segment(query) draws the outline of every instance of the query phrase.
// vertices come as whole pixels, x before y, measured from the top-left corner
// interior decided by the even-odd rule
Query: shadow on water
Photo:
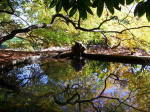
[[[43,61],[42,63],[38,63],[22,64],[22,65],[4,68],[1,68],[0,77],[0,111],[17,112],[66,112],[119,112],[121,111],[126,112],[150,111],[150,74],[150,66],[138,65],[118,63],[106,62],[99,61],[79,60],[52,60],[50,61]]]

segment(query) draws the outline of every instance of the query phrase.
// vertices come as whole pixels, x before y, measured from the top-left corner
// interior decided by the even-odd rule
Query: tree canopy
[[[145,0],[147,1],[143,0],[52,0],[52,1],[49,7],[51,8],[56,7],[56,12],[58,13],[60,12],[62,8],[68,13],[69,13],[70,18],[71,17],[78,11],[80,15],[80,16],[82,19],[86,19],[87,17],[87,13],[88,13],[92,15],[93,15],[93,10],[92,12],[91,8],[96,8],[97,12],[97,16],[98,14],[99,18],[102,14],[103,10],[105,7],[106,5],[106,7],[112,15],[113,14],[114,14],[115,9],[119,10],[120,12],[121,10],[121,6],[119,5],[129,5],[133,3],[137,3],[137,5],[134,11],[134,15],[140,17],[146,13],[146,16],[149,21],[150,21],[150,0]]]
[[[112,30],[107,31],[102,28],[103,24],[115,19],[119,21],[118,17],[113,15],[117,10],[123,13],[122,10],[122,6],[131,6],[134,4],[136,7],[131,10],[134,10],[134,16],[142,17],[145,13],[148,21],[150,21],[150,0],[18,0],[0,0],[0,13],[1,17],[0,19],[1,23],[0,23],[3,30],[0,39],[0,45],[6,41],[11,39],[15,37],[17,34],[24,33],[28,33],[35,30],[36,29],[42,28],[47,29],[51,28],[59,21],[67,23],[67,25],[71,24],[76,30],[79,30],[87,32],[98,32],[102,34],[104,38],[107,38],[106,33],[116,33],[121,34],[127,31],[146,27],[150,27],[149,25],[140,26],[138,27],[126,28],[120,31]],[[111,14],[112,16],[101,21],[99,25],[92,28],[91,28],[81,25],[83,21],[87,21],[85,20],[89,18],[88,14],[94,17],[96,14],[100,19],[104,13],[104,9],[105,10]],[[122,21],[126,20],[125,19],[125,18],[121,20]],[[35,37],[35,35],[33,36],[31,37]],[[42,11],[44,10],[45,12]],[[42,34],[37,34],[40,35]]]

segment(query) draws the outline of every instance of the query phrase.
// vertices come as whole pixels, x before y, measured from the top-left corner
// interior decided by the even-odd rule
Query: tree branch
[[[120,103],[125,105],[129,107],[134,109],[135,110],[142,112],[146,112],[146,110],[142,110],[135,107],[126,103],[125,103],[118,98],[110,97],[105,96],[101,96],[101,98],[111,99],[116,100]]]
[[[127,28],[120,31],[105,31],[100,29],[101,26],[108,21],[109,21],[116,17],[116,16],[113,17],[109,19],[104,20],[101,24],[100,22],[100,25],[97,27],[89,29],[82,27],[70,19],[68,19],[70,18],[61,14],[56,14],[52,16],[52,18],[51,23],[47,25],[45,24],[40,24],[32,25],[26,28],[13,30],[10,34],[7,35],[0,38],[0,45],[7,40],[12,39],[16,34],[21,33],[26,33],[32,30],[40,28],[51,28],[53,25],[55,21],[55,19],[59,17],[64,19],[66,23],[66,24],[70,24],[68,23],[72,24],[75,29],[87,32],[99,32],[103,34],[106,33],[120,33],[120,34],[126,31],[132,30],[135,29],[146,28],[150,28],[150,26],[142,26],[130,28]]]
[[[12,15],[14,14],[14,9],[13,9],[9,0],[7,0],[8,6],[10,7],[11,11],[9,11],[5,9],[2,10],[1,8],[0,13],[6,13]]]
[[[0,38],[0,45],[4,42],[11,39],[16,36],[16,34],[22,33],[26,33],[32,30],[40,28],[51,28],[53,24],[47,24],[49,25],[42,24],[38,24],[36,25],[32,25],[26,28],[13,30],[10,34],[7,35]]]
[[[6,13],[12,15],[15,13],[4,9],[2,10],[0,10],[0,13]]]
[[[7,0],[8,5],[10,8],[13,14],[15,12],[10,2],[10,0]]]
[[[131,93],[128,94],[130,95],[126,98],[127,99],[122,101],[121,99],[113,97],[105,96],[103,94],[107,87],[107,80],[112,76],[113,76],[117,79],[115,80],[119,80],[118,76],[114,75],[116,74],[111,74],[107,76],[104,81],[104,86],[102,90],[99,95],[90,99],[79,99],[81,98],[76,99],[76,100],[74,99],[78,96],[79,97],[81,96],[77,93],[74,94],[69,98],[63,102],[58,100],[54,94],[53,98],[54,97],[55,104],[56,103],[63,106],[68,104],[73,105],[77,104],[78,103],[91,103],[96,100],[102,98],[108,99],[115,100],[119,102],[119,106],[120,105],[122,104],[131,108],[138,111],[147,112],[144,110],[142,110],[138,108],[134,107],[134,106],[124,102],[129,99],[131,94]],[[98,110],[97,109],[97,108],[94,107],[94,109]],[[61,94],[63,94],[62,92]]]
[[[88,32],[93,32],[108,33],[119,33],[120,34],[126,31],[137,29],[146,28],[150,28],[150,26],[148,25],[136,27],[131,28],[127,28],[120,31],[105,31],[100,29],[101,26],[105,23],[117,17],[115,16],[112,17],[112,18],[104,20],[105,21],[101,22],[99,26],[94,28],[88,29],[89,28],[84,28],[80,26],[70,19],[68,19],[70,18],[61,14],[57,14],[53,16],[52,19],[51,23],[53,23],[54,22],[56,17],[60,17],[64,19],[68,25],[68,23],[69,23],[73,25],[75,29]]]
[[[106,19],[100,23],[100,25],[96,28],[99,28],[105,23],[113,19],[118,18],[117,16],[112,16],[111,18],[107,19]]]

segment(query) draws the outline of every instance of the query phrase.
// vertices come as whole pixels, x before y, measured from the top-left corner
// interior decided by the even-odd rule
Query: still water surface
[[[4,112],[122,112],[150,112],[150,66],[146,65],[140,65],[106,62],[99,61],[79,60],[44,60],[40,62],[33,62],[29,64],[24,64],[12,67],[8,67],[4,69],[1,69],[0,76],[0,111]]]

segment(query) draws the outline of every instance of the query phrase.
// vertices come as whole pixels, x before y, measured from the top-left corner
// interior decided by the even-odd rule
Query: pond
[[[41,61],[35,61],[31,63],[18,65],[0,69],[0,111],[3,112],[122,112],[140,112],[146,112],[150,111],[150,66],[146,65],[140,65],[120,63],[109,62],[86,60],[78,60],[60,59],[56,60],[52,59],[46,59]]]

